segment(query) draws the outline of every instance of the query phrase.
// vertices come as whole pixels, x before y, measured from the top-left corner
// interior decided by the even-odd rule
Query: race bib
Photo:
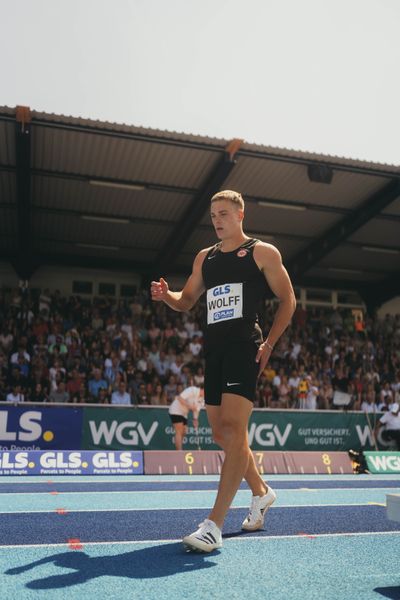
[[[242,318],[243,314],[243,283],[231,283],[215,287],[207,290],[207,322],[209,325],[219,322],[233,319]]]

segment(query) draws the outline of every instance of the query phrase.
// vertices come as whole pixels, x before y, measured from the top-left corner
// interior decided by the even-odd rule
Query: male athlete
[[[249,513],[242,525],[243,529],[253,531],[263,527],[265,514],[276,498],[274,491],[266,485],[257,470],[253,456],[248,444],[248,423],[254,401],[257,377],[264,370],[275,344],[290,322],[296,303],[292,285],[278,250],[273,246],[248,237],[243,233],[244,203],[241,194],[227,190],[215,194],[211,200],[211,218],[219,243],[198,253],[194,260],[192,272],[182,291],[172,292],[163,278],[151,284],[152,300],[163,301],[174,310],[185,312],[191,309],[202,294],[206,290],[207,312],[207,328],[205,338],[205,403],[215,442],[221,446],[225,454],[216,501],[209,515],[194,533],[183,538],[186,549],[209,552],[222,546],[222,526],[229,508],[244,476],[252,492],[253,496]],[[272,326],[264,342],[258,318],[258,310],[269,286],[280,301]]]

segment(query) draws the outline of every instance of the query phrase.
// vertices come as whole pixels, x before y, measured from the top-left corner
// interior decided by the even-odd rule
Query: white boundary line
[[[212,508],[211,504],[210,506],[191,506],[190,508],[186,507],[160,507],[124,508],[106,508],[84,509],[70,509],[63,507],[66,513],[85,513],[108,512],[129,512],[146,511],[177,510],[206,510]],[[290,508],[309,508],[332,507],[357,506],[387,506],[382,503],[372,502],[366,502],[364,503],[348,503],[344,504],[340,503],[324,504],[314,504],[310,505],[306,504],[292,505],[279,505],[270,507],[271,509]],[[0,511],[0,515],[7,514],[39,514],[56,513],[58,509],[56,508],[46,510],[29,510],[7,511]],[[230,510],[241,509],[248,509],[248,505],[241,506],[231,506]]]
[[[175,490],[143,490],[101,491],[60,491],[52,495],[67,495],[78,494],[82,495],[97,494],[153,494],[165,493],[169,494],[180,493],[188,493],[193,494],[199,492],[216,492],[217,488],[213,489]],[[275,488],[279,493],[284,492],[312,492],[321,491],[330,492],[338,490],[355,492],[360,491],[389,491],[400,490],[400,481],[398,487],[359,487],[349,488],[345,487],[323,488]],[[48,491],[38,492],[0,492],[0,496],[31,495],[47,495],[56,490],[49,490]],[[241,492],[250,493],[250,489],[239,489],[237,493]]]
[[[273,539],[295,539],[299,540],[308,539],[308,535],[314,538],[357,537],[366,536],[375,536],[380,535],[385,536],[400,536],[400,531],[380,531],[376,532],[359,532],[339,533],[317,534],[302,534],[285,535],[267,536],[246,536],[245,534],[241,537],[231,537],[224,538],[224,542],[234,542],[238,541],[242,542],[254,540],[258,540],[267,541]],[[84,546],[104,546],[117,545],[158,544],[177,543],[183,541],[180,539],[141,540],[131,540],[96,542],[87,542],[80,540],[80,544]],[[41,548],[51,548],[56,547],[68,549],[68,542],[63,543],[45,544],[28,544],[6,545],[0,545],[0,551],[4,549]]]
[[[188,474],[177,476],[176,480],[173,475],[164,475],[157,478],[150,479],[153,475],[132,475],[130,479],[123,478],[117,475],[109,477],[111,479],[103,479],[104,476],[88,475],[78,476],[50,475],[28,476],[0,476],[0,483],[8,484],[15,483],[20,485],[27,484],[47,484],[49,480],[55,483],[65,483],[69,484],[84,483],[90,484],[107,483],[180,483],[189,481],[200,482],[209,482],[213,483],[219,481],[219,475],[212,476],[194,475]],[[315,475],[311,473],[307,474],[277,475],[264,473],[263,478],[275,482],[302,481],[302,483],[320,481],[390,481],[400,481],[400,475],[392,474],[370,475],[357,475],[323,474]],[[2,482],[3,477],[8,479]]]

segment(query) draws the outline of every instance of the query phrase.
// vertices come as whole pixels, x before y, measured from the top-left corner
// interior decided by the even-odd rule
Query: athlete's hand
[[[267,344],[266,342],[263,342],[260,346],[257,353],[256,358],[256,362],[260,364],[258,376],[259,378],[260,376],[264,370],[269,360],[272,350]]]
[[[159,282],[155,281],[151,281],[151,296],[153,301],[165,301],[169,290],[168,283],[162,278],[160,278]]]

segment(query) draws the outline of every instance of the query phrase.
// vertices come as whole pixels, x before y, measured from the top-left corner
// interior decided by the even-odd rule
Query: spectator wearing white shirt
[[[202,350],[202,345],[199,341],[199,339],[197,336],[193,336],[192,340],[189,345],[190,352],[191,352],[194,358],[198,357]]]
[[[147,348],[143,348],[141,356],[137,362],[136,366],[138,370],[144,372],[146,371],[148,367],[148,363],[151,362],[149,356],[149,351]]]
[[[293,370],[288,382],[291,388],[297,389],[298,386],[300,382],[300,378],[298,374],[297,370]]]
[[[278,374],[277,374],[273,377],[272,384],[272,385],[277,388],[281,385],[283,374],[284,376],[284,369],[282,368],[280,368]]]
[[[298,340],[295,340],[293,344],[290,356],[293,361],[296,361],[301,351],[301,345]]]
[[[376,413],[378,408],[372,396],[367,396],[365,393],[363,396],[363,400],[361,404],[361,411],[365,413]]]
[[[382,438],[386,441],[395,441],[398,450],[400,451],[400,407],[398,403],[393,403],[390,408],[390,410],[383,415],[376,424],[375,435],[383,425],[385,429],[382,434]]]
[[[8,394],[7,393],[6,401],[12,403],[19,403],[24,402],[24,394],[21,393],[21,386],[17,385],[16,385],[14,386],[13,386],[12,390],[13,391]]]
[[[171,363],[170,368],[172,374],[179,378],[180,376],[185,363],[184,363],[182,355],[178,354],[173,362]]]
[[[22,348],[20,347],[18,351],[12,354],[10,362],[12,363],[10,364],[17,364],[19,363],[19,359],[21,358],[25,360],[26,360],[29,364],[31,359],[29,354]]]
[[[198,366],[196,370],[196,372],[193,378],[195,386],[199,386],[204,384],[204,370],[202,366]]]
[[[126,386],[125,382],[121,381],[118,386],[118,390],[112,393],[111,400],[111,404],[116,405],[131,405],[131,398],[130,394],[126,391]]]
[[[380,400],[381,404],[385,404],[389,405],[393,402],[394,396],[393,392],[388,381],[384,382],[384,383],[380,393]]]
[[[66,369],[62,366],[62,362],[56,359],[53,366],[49,370],[49,376],[51,392],[57,389],[57,379],[64,380],[66,375]]]
[[[200,339],[199,340],[203,338],[203,331],[199,328],[199,324],[198,322],[194,322],[194,329],[191,335],[192,339],[195,335],[196,336]]]
[[[317,410],[317,400],[319,391],[318,384],[317,380],[312,378],[311,376],[308,376],[309,383],[309,387],[307,395],[303,402],[303,406],[300,407],[309,410]]]

